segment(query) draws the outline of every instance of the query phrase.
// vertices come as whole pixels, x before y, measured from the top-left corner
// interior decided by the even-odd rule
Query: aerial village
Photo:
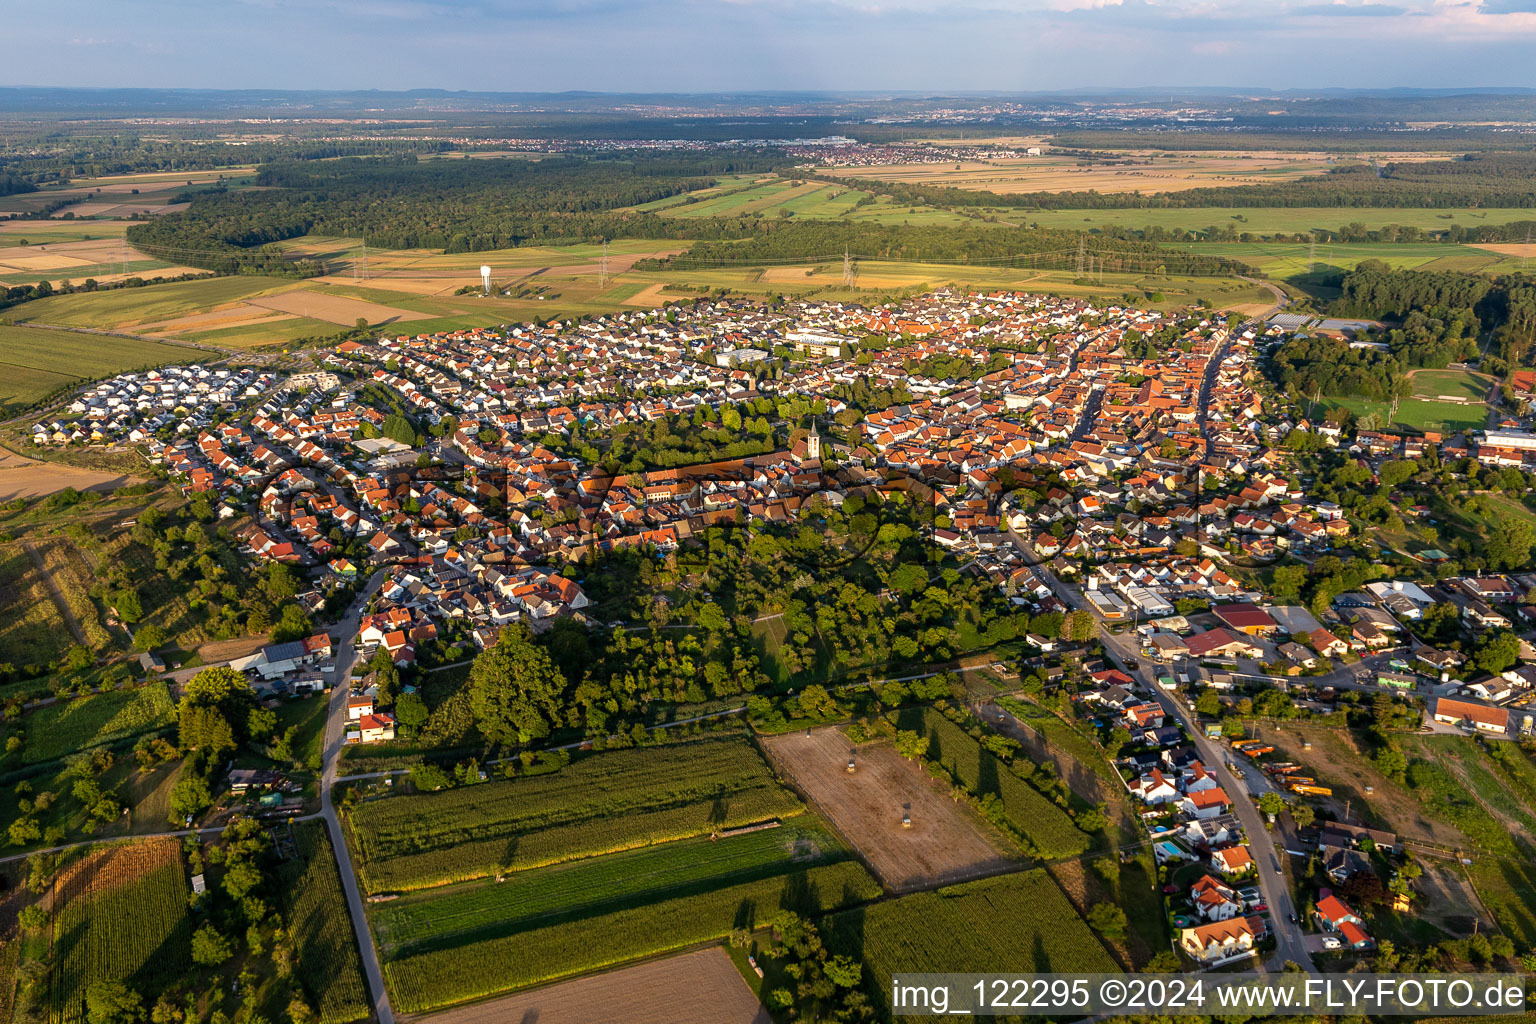
[[[219,515],[238,522],[249,555],[303,567],[321,593],[382,568],[389,576],[380,593],[389,626],[376,639],[405,665],[451,621],[485,647],[503,624],[523,620],[537,629],[588,607],[572,566],[592,551],[632,546],[667,554],[713,523],[791,522],[810,498],[917,482],[942,516],[931,540],[992,581],[1017,606],[1061,609],[1065,582],[1105,624],[1131,625],[1146,656],[1168,664],[1215,664],[1308,681],[1412,687],[1414,668],[1438,684],[1457,683],[1439,717],[1491,734],[1530,732],[1536,671],[1527,666],[1464,686],[1459,653],[1400,649],[1404,626],[1437,600],[1454,600],[1472,628],[1530,627],[1531,606],[1513,604],[1536,584],[1525,576],[1447,580],[1437,596],[1408,581],[1380,582],[1339,598],[1324,624],[1303,608],[1274,608],[1262,590],[1222,570],[1228,554],[1262,563],[1286,552],[1316,558],[1351,531],[1341,507],[1311,498],[1295,483],[1279,440],[1297,426],[1337,445],[1341,432],[1325,423],[1267,416],[1254,359],[1283,329],[1209,314],[1177,321],[1158,311],[1010,292],[975,294],[942,291],[877,308],[834,302],[705,301],[563,321],[343,343],[306,373],[182,366],[124,374],[85,390],[60,418],[33,426],[36,444],[143,443],[188,491],[216,500]],[[614,476],[573,456],[569,439],[672,416],[733,408],[770,414],[780,400],[801,399],[812,411],[784,449],[742,458]],[[1357,431],[1349,451],[1369,466],[1443,444],[1445,455],[1471,454],[1464,439]],[[1489,430],[1474,454],[1493,467],[1536,458],[1536,435]],[[838,397],[855,383],[911,397],[859,417]],[[425,428],[415,447],[387,438],[384,397]],[[1169,349],[1138,357],[1136,342],[1158,333]],[[336,554],[348,538],[362,541],[366,564]],[[770,357],[783,367],[771,376],[753,370]],[[953,374],[956,364],[988,370],[966,378]],[[936,362],[952,376],[924,374]]]
[[[1412,642],[1412,624],[1437,602],[1454,602],[1469,630],[1531,629],[1533,576],[1519,574],[1373,582],[1336,598],[1325,612],[1275,600],[1227,560],[1264,564],[1287,552],[1314,561],[1352,531],[1343,509],[1298,488],[1278,439],[1299,428],[1373,466],[1463,438],[1405,438],[1361,429],[1349,443],[1330,425],[1267,413],[1255,359],[1284,332],[1278,326],[1015,293],[965,294],[944,291],[873,309],[845,303],[708,301],[552,323],[344,342],[301,373],[180,367],[126,374],[86,390],[61,417],[33,428],[38,445],[142,443],[188,494],[210,500],[253,560],[289,563],[311,577],[310,604],[374,576],[378,589],[358,635],[359,650],[409,667],[451,634],[485,649],[510,622],[542,630],[563,617],[589,621],[582,560],[626,547],[665,557],[710,525],[790,523],[818,497],[837,504],[851,493],[919,488],[937,513],[931,540],[1024,612],[1091,611],[1105,647],[1131,668],[1145,658],[1154,687],[1055,637],[1027,636],[1037,654],[1020,667],[1059,680],[1068,659],[1083,676],[1073,699],[1083,720],[1131,735],[1117,766],[1175,883],[1180,949],[1202,965],[1249,957],[1272,935],[1256,873],[1267,870],[1210,763],[1219,756],[1257,791],[1326,796],[1304,763],[1259,762],[1274,748],[1227,735],[1204,715],[1203,735],[1191,736],[1163,699],[1213,691],[1226,701],[1259,679],[1299,707],[1323,714],[1348,689],[1426,697],[1430,728],[1502,738],[1536,732],[1536,649],[1523,639],[1519,663],[1498,675],[1471,672],[1465,655]],[[787,399],[810,411],[775,451],[636,473],[609,473],[571,441],[666,417],[774,416]],[[267,647],[237,664],[267,687],[329,686],[316,669],[331,653],[326,636]],[[1306,837],[1337,884],[1364,868],[1361,848],[1393,850],[1392,834],[1333,820]],[[1374,942],[1342,896],[1324,888],[1311,910],[1321,949],[1369,950]],[[393,740],[396,724],[364,678],[348,698],[348,741]],[[1532,436],[1501,429],[1462,453],[1498,467],[1536,456]],[[902,402],[858,414],[844,398],[855,384],[900,395]],[[407,443],[389,434],[404,417],[425,428]],[[1167,346],[1155,355],[1137,343],[1155,335]]]

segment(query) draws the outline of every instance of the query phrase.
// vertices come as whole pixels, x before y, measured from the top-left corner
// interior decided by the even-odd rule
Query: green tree
[[[905,759],[912,760],[925,756],[929,748],[929,744],[927,740],[914,730],[900,730],[896,733],[894,744],[896,752]]]
[[[1259,797],[1258,804],[1259,810],[1269,816],[1277,816],[1285,810],[1285,801],[1280,795],[1272,792],[1266,792]]]
[[[141,997],[119,980],[98,979],[91,982],[87,987],[85,999],[87,1024],[137,1024],[144,1018],[144,1009]]]
[[[559,715],[565,681],[545,649],[535,642],[527,626],[520,623],[502,630],[497,643],[479,654],[471,669],[469,683],[471,709],[477,726],[486,738],[499,743],[525,743],[548,735]]]
[[[209,923],[204,923],[193,935],[191,946],[193,962],[205,966],[216,966],[225,962],[234,953],[231,941]]]
[[[1128,922],[1124,909],[1112,903],[1103,902],[1092,905],[1085,919],[1093,929],[1107,938],[1117,940],[1125,937]]]
[[[1520,648],[1519,638],[1511,632],[1501,631],[1486,637],[1474,655],[1474,662],[1482,671],[1496,675],[1502,673],[1517,661]]]

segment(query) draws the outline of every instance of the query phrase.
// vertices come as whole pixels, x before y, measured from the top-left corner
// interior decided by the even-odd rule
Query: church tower
[[[805,439],[807,461],[819,461],[821,457],[821,437],[817,431],[814,417],[813,416],[809,434]]]

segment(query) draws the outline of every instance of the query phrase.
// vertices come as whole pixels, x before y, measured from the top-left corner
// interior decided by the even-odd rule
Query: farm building
[[[1508,735],[1510,716],[1508,709],[1495,707],[1470,701],[1441,697],[1434,702],[1433,719],[1438,722],[1472,728],[1478,731],[1499,735]]]

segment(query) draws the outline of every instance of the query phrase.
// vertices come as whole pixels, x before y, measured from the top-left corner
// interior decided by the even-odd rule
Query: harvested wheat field
[[[0,502],[21,498],[34,498],[49,495],[69,487],[79,490],[107,491],[132,484],[142,482],[140,478],[34,460],[0,447]]]
[[[1006,852],[1005,841],[915,764],[903,760],[888,744],[876,743],[857,747],[835,726],[763,739],[763,743],[779,771],[796,786],[861,854],[888,888],[899,891],[974,878],[1018,867],[1018,860]],[[852,751],[857,770],[850,774],[846,767]],[[903,814],[910,814],[910,828],[902,825]]]
[[[1503,255],[1518,257],[1522,259],[1536,257],[1536,242],[1529,243],[1494,243],[1474,244],[1469,247],[1485,250]]]
[[[323,294],[306,289],[296,289],[248,299],[247,304],[281,312],[350,326],[361,318],[373,324],[429,319],[432,315],[347,297]]]
[[[723,949],[715,947],[467,1006],[422,1018],[424,1024],[635,1024],[771,1024],[771,1020]]]
[[[1214,153],[1158,156],[1147,153],[1105,154],[1110,160],[1085,161],[1076,157],[1051,155],[1013,160],[969,161],[828,169],[827,173],[850,178],[988,191],[1003,194],[1043,191],[1097,191],[1103,193],[1153,193],[1182,191],[1190,189],[1270,183],[1327,171],[1329,163],[1319,154]]]
[[[635,294],[624,300],[624,304],[643,307],[658,307],[669,298],[661,293],[665,284],[656,283],[648,285]]]

